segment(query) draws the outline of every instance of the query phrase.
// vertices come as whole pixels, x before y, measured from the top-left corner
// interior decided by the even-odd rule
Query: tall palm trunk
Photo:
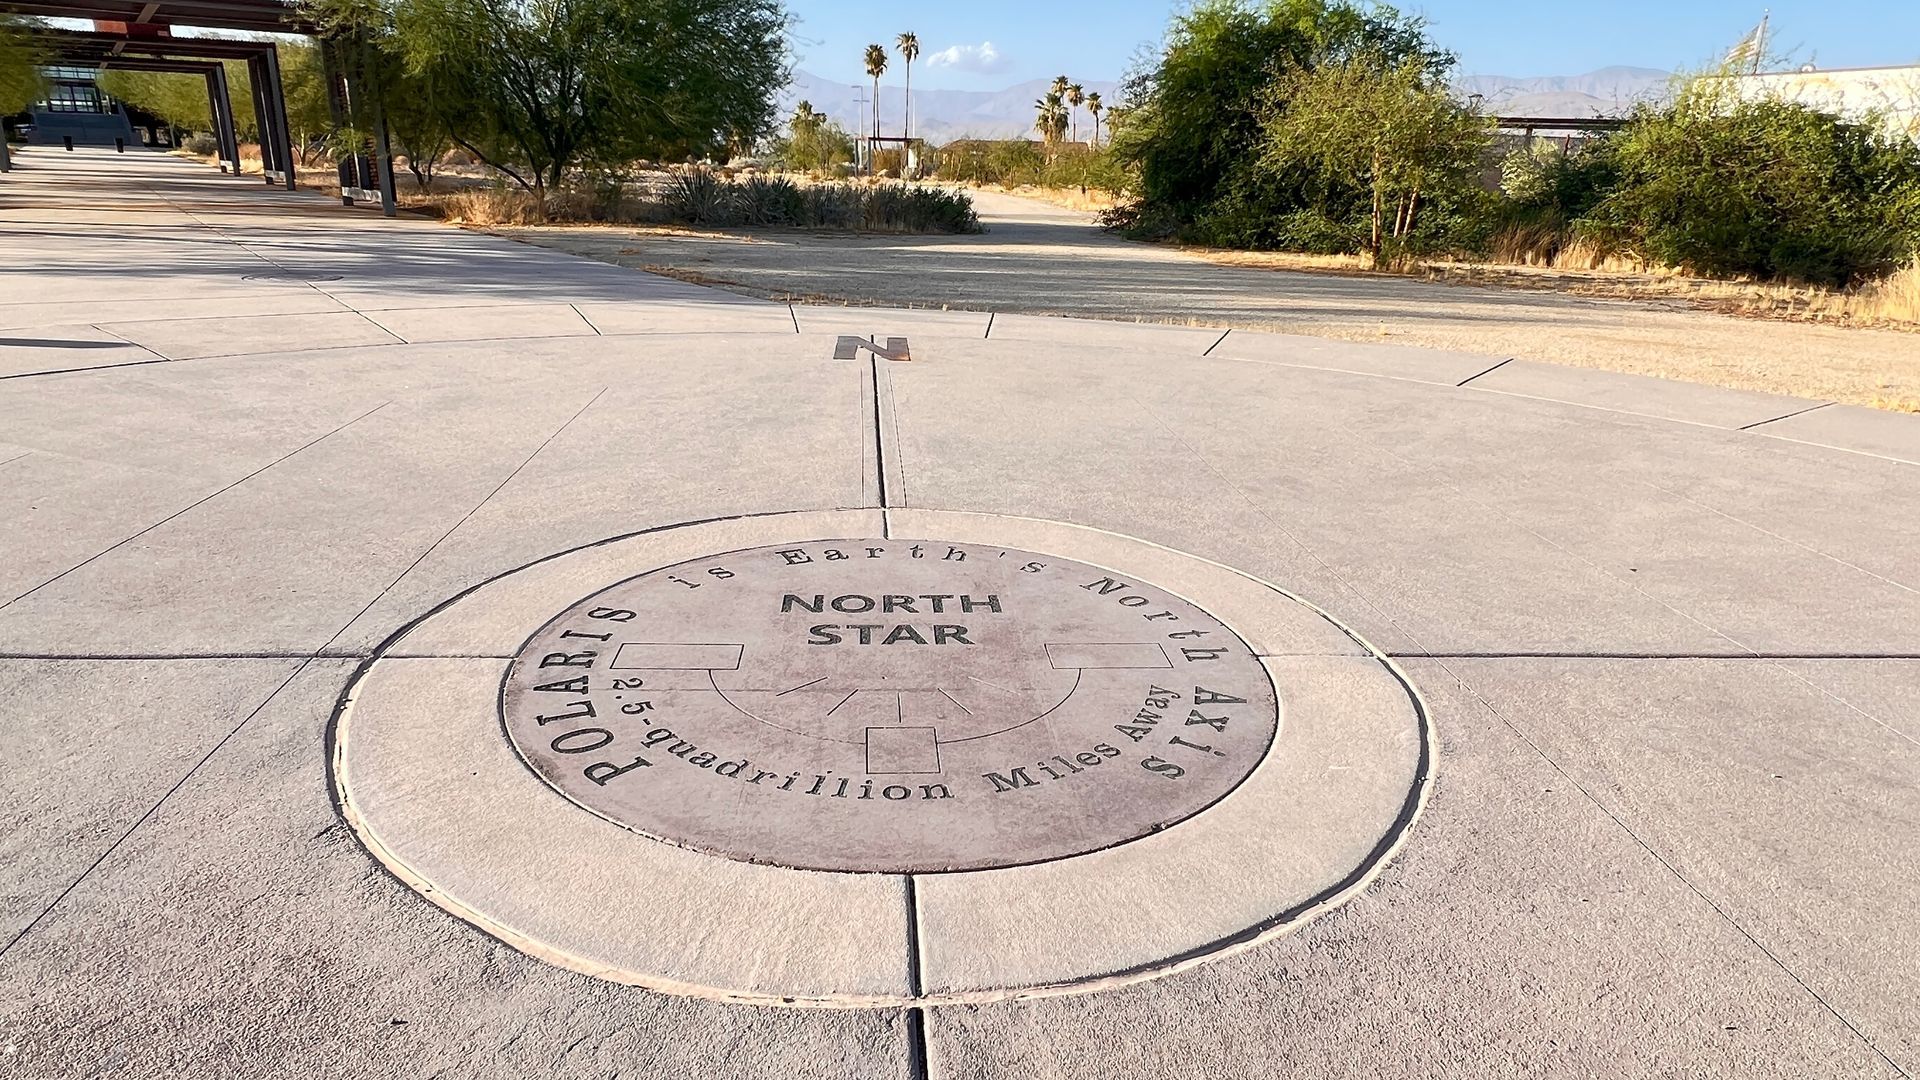
[[[911,140],[911,119],[912,113],[911,104],[911,58],[906,62],[904,78],[905,84],[905,100],[903,120],[903,140]],[[903,141],[903,155],[906,147]]]

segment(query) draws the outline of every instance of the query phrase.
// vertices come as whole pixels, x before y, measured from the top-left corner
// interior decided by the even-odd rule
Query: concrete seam
[[[1834,401],[1826,401],[1775,417],[1742,426],[1737,430],[1750,431],[1765,425],[1813,412],[1833,405]]]
[[[886,481],[887,473],[883,422],[880,403],[878,358],[869,351],[870,376],[870,392],[874,418],[874,440],[878,506],[883,509],[890,506]]]
[[[1610,819],[1659,863],[1785,973],[1824,1009],[1864,1043],[1870,1050],[1903,1076],[1909,1075],[1857,1027],[1703,891],[1635,833],[1621,818],[1561,768],[1557,762],[1529,739],[1497,709],[1440,658],[1434,657],[1435,662],[1470,694],[1526,742],[1541,758],[1567,778],[1599,811]],[[1600,574],[1630,589],[1637,594],[1757,657],[1758,653],[1724,632],[1647,592],[1634,582],[1623,580],[1581,555],[1468,493],[1459,486],[1443,477],[1441,483],[1454,491],[1457,496],[1508,522]],[[1387,448],[1364,438],[1349,428],[1341,428],[1356,444],[1368,447],[1406,466],[1414,464]],[[1891,734],[1910,743],[1920,743],[1911,736],[1840,699],[1828,694]],[[1782,665],[1779,669],[1813,688],[1820,690]],[[1394,621],[1393,624],[1418,645],[1417,639]]]
[[[1586,796],[1596,809],[1606,816],[1644,848],[1657,861],[1706,903],[1713,910],[1758,948],[1770,960],[1791,978],[1829,1013],[1837,1019],[1860,1039],[1878,1056],[1887,1062],[1904,1076],[1908,1075],[1857,1028],[1829,1004],[1774,955],[1762,945],[1750,934],[1674,868],[1649,847],[1620,819],[1569,776],[1569,781]],[[1275,530],[1285,537],[1316,563],[1378,616],[1402,634],[1420,650],[1418,655],[1423,657],[1432,655],[1419,644],[1418,638],[1382,609],[1315,551],[1307,546],[1289,529],[1270,515],[1241,488],[1209,464],[1208,467],[1222,483],[1238,494],[1247,505],[1273,526]],[[1529,740],[1489,703],[1443,660],[1436,657],[1434,661],[1451,677],[1520,736],[1538,755],[1557,771],[1563,771],[1555,761]],[[1147,415],[1152,416],[1161,427],[1199,457],[1198,453],[1178,432],[1173,430],[1155,411],[1149,408],[1135,398],[1135,402]],[[1369,442],[1348,429],[1346,434],[1358,443],[1380,449],[1377,445]]]
[[[1457,383],[1455,387],[1463,387],[1486,375],[1498,370],[1507,364],[1512,362],[1514,358],[1510,357]]]
[[[1617,660],[1732,661],[1767,661],[1784,660],[1807,661],[1833,660],[1842,661],[1893,661],[1920,660],[1920,653],[1770,652],[1678,653],[1582,651],[1489,651],[1393,653],[1387,654],[1397,658],[1432,659],[1571,659]]]
[[[389,405],[392,401],[385,401],[295,449],[282,455],[209,494],[124,538],[0,605],[1,610],[78,570],[98,559],[231,490],[250,479],[331,437]]]
[[[793,303],[789,302],[786,306],[788,307],[790,318],[793,324],[795,333],[799,334],[802,332],[797,319],[797,311]]]
[[[104,326],[98,324],[88,323],[90,328],[118,339],[155,357],[165,360],[173,359],[155,349],[135,341]]]
[[[990,337],[994,321],[997,313],[990,310],[988,321],[983,336],[983,340]]]
[[[256,716],[262,711],[313,662],[317,654],[298,661],[290,673],[230,730],[223,736],[156,801],[98,856],[43,909],[0,948],[0,958],[4,956],[53,911],[136,831],[157,812],[171,796],[184,787],[215,754],[238,734]]]
[[[1825,1011],[1840,1023],[1872,1052],[1903,1077],[1910,1077],[1909,1073],[1883,1051],[1847,1017],[1840,1012],[1726,910],[1641,836],[1485,697],[1443,662],[1435,660],[1461,687],[1595,807],[1661,867],[1760,952]]]
[[[1202,352],[1201,357],[1209,356],[1220,344],[1224,342],[1231,333],[1233,329],[1229,328],[1221,333],[1219,337]]]
[[[412,344],[396,332],[372,319],[367,313],[354,310],[352,313],[381,332],[395,339],[401,345]],[[363,346],[344,346],[350,348]]]
[[[475,513],[605,392],[604,388],[578,410],[470,510],[364,606],[352,616],[319,648],[302,656],[292,672],[194,765],[39,914],[15,935],[0,952],[2,957],[56,907],[215,756],[219,750],[235,737],[310,665],[320,658],[333,643],[383,598],[408,574]]]
[[[323,650],[329,646],[357,620],[376,605],[396,586],[480,510],[575,421],[597,402],[611,388],[603,387],[535,448],[478,502],[428,547],[322,646]]]
[[[1861,566],[1843,558],[1778,533],[1736,515],[1727,513],[1683,493],[1675,491],[1649,481],[1642,480],[1638,482],[1671,497],[1775,539],[1802,549],[1911,593],[1920,593],[1919,589]]]
[[[597,326],[580,310],[577,304],[570,302],[568,305],[573,311],[593,332],[595,336],[604,336]]]

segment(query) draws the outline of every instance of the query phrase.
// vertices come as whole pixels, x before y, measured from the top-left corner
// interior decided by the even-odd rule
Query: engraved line
[[[603,387],[544,440],[462,517],[429,546],[369,602],[354,618],[323,645],[322,649],[330,645],[351,626],[353,622],[370,610],[441,545],[478,512],[544,450],[608,391],[609,387]]]
[[[1797,547],[1911,593],[1920,592],[1914,587],[1883,575],[1821,549],[1773,531],[1737,515],[1728,513],[1683,493],[1652,482],[1635,478],[1638,482],[1672,497],[1772,538]]]
[[[775,694],[776,697],[785,695],[825,681],[828,677],[824,676],[808,682],[779,692]]]
[[[990,338],[992,328],[996,313],[989,311],[989,319],[982,339]]]
[[[903,875],[903,890],[906,907],[906,971],[909,995],[917,999],[923,995],[920,918],[915,875]],[[929,1071],[924,1008],[910,1006],[906,1011],[907,1061],[907,1080],[929,1080]]]
[[[0,958],[4,956],[54,910],[170,798],[190,781],[206,763],[230,741],[316,659],[317,653],[300,661],[272,691],[228,732],[223,736],[155,802],[100,854],[49,903],[0,948]]]
[[[1761,944],[1723,909],[1716,905],[1675,866],[1663,859],[1617,815],[1575,779],[1550,755],[1507,718],[1443,659],[1435,657],[1434,662],[1526,744],[1538,757],[1567,778],[1595,810],[1608,818],[1665,869],[1760,951],[1832,1016],[1863,1042],[1870,1050],[1904,1076],[1908,1075],[1843,1015],[1808,985],[1778,957]],[[1209,469],[1224,486],[1235,493],[1257,514],[1269,522],[1271,526],[1376,615],[1403,635],[1424,655],[1430,655],[1417,636],[1384,610],[1314,549],[1252,498],[1244,489],[1209,464]],[[1153,418],[1172,439],[1185,447],[1189,453],[1198,456],[1196,448],[1161,417],[1136,398],[1135,402],[1144,414]],[[1345,433],[1359,444],[1401,459],[1349,429]]]
[[[577,304],[569,303],[568,305],[579,318],[593,331],[596,336],[604,336],[600,330],[579,308]]]
[[[1826,401],[1779,416],[1742,426],[1737,430],[1746,431],[1753,430],[1762,426],[1805,414],[1836,404],[1832,401]]]
[[[1014,691],[1007,687],[981,679],[976,676],[968,675],[967,677],[972,680],[994,688],[1006,693],[1013,693]]]
[[[956,699],[943,688],[936,688],[939,693],[958,707],[969,716],[973,715],[972,711]]]
[[[100,558],[233,489],[254,477],[331,437],[341,431],[391,404],[390,399],[353,418],[299,447],[267,463],[181,509],[143,528],[20,594],[0,604],[0,610],[31,595]]]
[[[1764,661],[1792,660],[1809,661],[1895,661],[1920,660],[1920,653],[1902,652],[1635,652],[1524,650],[1505,650],[1447,652],[1421,651],[1410,652],[1390,651],[1386,655],[1402,659],[1546,659]],[[1285,654],[1290,655],[1324,655],[1320,654]]]
[[[1513,358],[1510,357],[1457,383],[1455,387],[1463,387],[1479,378],[1491,373],[1512,362]]]
[[[287,687],[342,635],[381,600],[402,579],[469,518],[602,395],[607,391],[603,388],[544,441],[504,480],[364,606],[339,627],[329,639],[299,662],[294,668],[265,698],[219,741],[43,910],[14,936],[0,952],[1,957],[52,911],[166,802],[197,774],[225,745],[235,737]]]
[[[879,370],[877,356],[869,352],[871,379],[871,390],[874,419],[874,442],[876,458],[878,505],[885,509],[889,504],[886,482],[886,461],[879,391]]]
[[[1201,355],[1203,357],[1209,356],[1219,344],[1223,343],[1232,331],[1230,327],[1222,333]]]
[[[857,691],[850,692],[825,715],[830,717],[842,706],[859,692]]]

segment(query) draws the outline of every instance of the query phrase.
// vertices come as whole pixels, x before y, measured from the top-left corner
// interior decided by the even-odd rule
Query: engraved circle
[[[1135,578],[1072,560],[994,545],[866,538],[761,547],[694,559],[617,582],[568,607],[528,639],[507,670],[500,693],[502,725],[521,758],[546,783],[586,810],[645,835],[710,854],[795,868],[847,872],[932,873],[1024,865],[1097,851],[1164,830],[1220,801],[1247,777],[1275,744],[1281,714],[1274,686],[1253,650],[1222,621],[1183,598]]]

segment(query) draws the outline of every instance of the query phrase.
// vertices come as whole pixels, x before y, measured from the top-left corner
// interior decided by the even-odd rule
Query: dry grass
[[[1032,185],[964,184],[963,188],[1013,195],[1072,210],[1095,213],[1111,209],[1120,204],[1121,199],[1113,193],[1094,188],[1036,186]]]

